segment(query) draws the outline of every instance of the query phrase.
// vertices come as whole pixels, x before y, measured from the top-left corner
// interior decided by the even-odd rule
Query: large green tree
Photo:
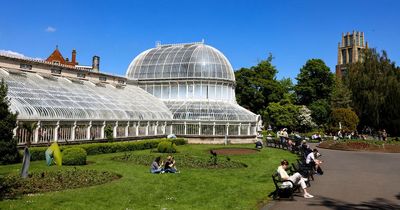
[[[351,92],[346,85],[345,85],[340,77],[335,77],[335,84],[332,92],[331,101],[331,107],[334,108],[349,108],[351,105],[352,99],[351,101],[352,94]]]
[[[280,128],[285,127],[291,129],[295,129],[298,127],[299,123],[298,119],[299,113],[299,106],[295,105],[290,102],[290,100],[285,99],[278,102],[273,102],[269,103],[269,105],[262,114],[263,120],[276,127]]]
[[[311,111],[312,113],[311,115],[319,127],[324,128],[328,124],[330,112],[331,112],[331,107],[327,99],[320,99],[311,103],[308,107]]]
[[[386,128],[391,134],[400,135],[400,72],[398,67],[388,57],[386,52],[383,50],[381,55],[374,49],[369,49],[363,51],[361,61],[348,66],[348,73],[344,80],[352,93],[352,106],[359,117],[361,122],[361,126],[369,126],[376,129]]]
[[[0,164],[6,164],[18,162],[19,158],[16,139],[13,138],[13,130],[16,126],[17,113],[12,113],[9,108],[10,102],[7,96],[8,88],[3,79],[1,80],[0,87]]]
[[[235,72],[236,82],[236,97],[239,104],[244,107],[258,114],[262,112],[270,102],[277,102],[281,100],[285,92],[285,88],[281,84],[276,78],[277,70],[272,64],[273,57],[270,55],[268,59],[260,61],[257,65],[250,68],[242,68]]]
[[[333,87],[334,82],[334,78],[333,74],[323,61],[320,59],[311,59],[306,62],[306,64],[300,69],[300,73],[296,76],[297,84],[294,89],[296,93],[299,104],[308,106],[310,104],[320,99],[324,99],[329,101]]]

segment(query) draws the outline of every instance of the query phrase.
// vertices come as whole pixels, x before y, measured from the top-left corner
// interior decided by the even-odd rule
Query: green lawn
[[[149,174],[149,166],[137,165],[130,162],[122,162],[111,160],[112,157],[122,155],[123,153],[106,154],[102,155],[88,156],[90,164],[80,167],[91,169],[112,171],[122,175],[121,179],[106,184],[84,188],[45,193],[41,194],[27,195],[17,199],[0,201],[0,209],[125,209],[257,209],[270,198],[266,196],[275,189],[270,176],[279,164],[281,159],[287,159],[292,163],[297,157],[286,151],[271,148],[267,148],[253,154],[229,156],[232,161],[239,161],[247,164],[248,168],[232,169],[207,169],[179,168],[179,161],[177,166],[181,173],[177,174]],[[185,145],[177,147],[180,153],[209,158],[208,149],[225,147],[221,145]],[[34,161],[31,166],[31,170],[59,170],[57,166],[47,167],[44,161]],[[0,166],[0,174],[6,174],[11,172],[18,173],[20,164],[5,166]],[[254,144],[249,145],[233,145],[228,147],[244,147],[253,148]],[[149,150],[134,151],[135,154],[150,154]],[[63,165],[62,169],[69,168]]]

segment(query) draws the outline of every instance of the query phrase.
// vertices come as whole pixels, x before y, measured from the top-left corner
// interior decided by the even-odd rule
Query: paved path
[[[305,199],[299,194],[294,197],[294,201],[273,201],[270,205],[263,208],[263,210],[287,210],[285,209],[302,210],[326,209],[335,210],[400,210],[400,154],[360,152],[342,151],[319,149],[319,152],[323,155],[321,159],[324,160],[323,167],[325,174],[321,176],[315,176],[315,181],[312,181],[309,190],[315,197],[311,199]]]

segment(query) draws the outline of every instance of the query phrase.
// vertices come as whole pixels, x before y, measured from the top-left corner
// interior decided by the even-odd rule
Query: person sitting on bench
[[[282,180],[289,180],[293,182],[294,184],[301,185],[302,188],[304,193],[304,198],[311,198],[315,197],[307,192],[307,191],[306,179],[302,177],[300,173],[297,172],[290,176],[287,174],[286,170],[289,164],[287,160],[283,160],[282,162],[281,160],[281,165],[278,167],[277,171],[279,175]],[[291,185],[292,184],[288,182],[284,182],[286,183]],[[295,186],[291,186],[289,187],[293,187]]]
[[[323,172],[320,166],[322,163],[323,162],[317,159],[317,158],[322,155],[319,154],[317,149],[313,149],[313,152],[309,153],[306,158],[306,164],[307,164],[311,165],[318,174],[322,175],[323,173]]]

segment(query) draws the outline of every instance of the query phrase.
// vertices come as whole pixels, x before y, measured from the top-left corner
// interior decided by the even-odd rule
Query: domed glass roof
[[[128,79],[143,80],[156,80],[187,79],[217,79],[222,80],[235,81],[234,73],[231,65],[226,57],[218,50],[202,43],[192,43],[190,44],[181,44],[159,45],[155,48],[150,49],[138,55],[131,63],[128,68],[126,75]]]

